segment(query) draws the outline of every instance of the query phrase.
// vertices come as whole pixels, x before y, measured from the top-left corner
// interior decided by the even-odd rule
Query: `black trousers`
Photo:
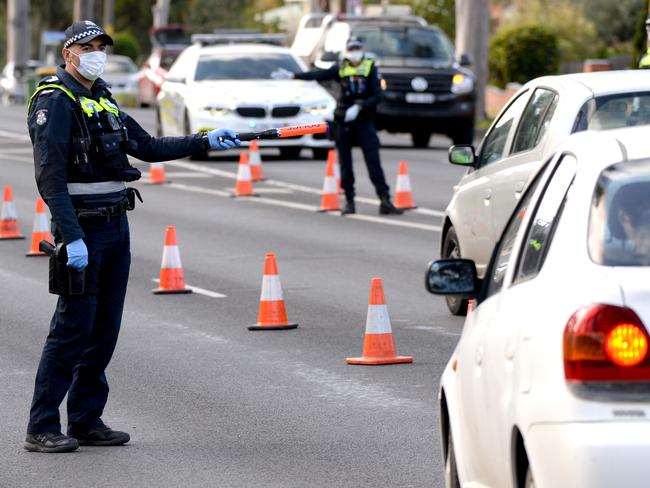
[[[108,397],[109,388],[104,371],[110,361],[118,338],[127,286],[130,264],[130,242],[127,216],[123,215],[109,222],[93,223],[81,223],[85,234],[84,240],[89,252],[89,264],[86,274],[86,292],[82,295],[60,296],[52,320],[38,369],[27,433],[41,433],[61,430],[59,407],[67,392],[68,427],[91,428],[102,426],[101,416]],[[54,228],[54,236],[57,241],[62,238]]]
[[[389,191],[389,187],[386,182],[380,159],[379,152],[380,143],[372,120],[358,120],[350,123],[339,122],[336,134],[336,143],[341,171],[341,185],[347,197],[352,198],[355,194],[355,179],[353,171],[352,146],[359,146],[363,153],[369,176],[375,188],[376,194],[380,195]]]

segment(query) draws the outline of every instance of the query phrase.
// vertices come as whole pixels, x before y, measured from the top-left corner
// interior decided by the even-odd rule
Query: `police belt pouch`
[[[67,266],[67,255],[65,243],[57,243],[56,247],[47,241],[41,241],[38,248],[50,256],[49,263],[49,293],[63,296],[80,295],[86,291],[86,269],[79,271]]]

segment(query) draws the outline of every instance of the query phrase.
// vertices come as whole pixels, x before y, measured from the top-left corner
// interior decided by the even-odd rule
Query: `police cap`
[[[363,43],[361,39],[357,37],[353,36],[347,40],[346,47],[347,50],[354,49],[362,49],[363,47]]]
[[[65,39],[63,47],[67,48],[71,45],[76,43],[83,44],[87,43],[93,39],[101,36],[107,45],[113,45],[113,39],[100,27],[93,22],[88,20],[84,20],[75,22],[65,30]]]

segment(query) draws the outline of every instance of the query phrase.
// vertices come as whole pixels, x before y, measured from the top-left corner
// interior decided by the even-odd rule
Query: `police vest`
[[[99,101],[82,96],[77,98],[73,92],[60,82],[46,81],[39,85],[29,101],[28,106],[28,112],[33,102],[43,90],[56,89],[62,91],[71,99],[75,106],[75,112],[77,124],[76,131],[72,138],[73,145],[68,178],[69,182],[133,181],[140,178],[140,172],[129,164],[128,159],[122,148],[128,139],[126,128],[119,117],[119,108],[111,101],[104,97],[100,97]]]
[[[340,68],[338,73],[342,90],[342,100],[343,104],[348,106],[356,101],[367,97],[368,79],[373,65],[373,61],[369,59],[363,59],[359,65],[354,66],[345,60]]]
[[[650,48],[648,48],[646,52],[641,59],[638,67],[641,69],[650,69]]]

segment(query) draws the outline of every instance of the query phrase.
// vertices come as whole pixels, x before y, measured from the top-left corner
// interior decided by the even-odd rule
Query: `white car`
[[[578,131],[610,129],[650,123],[650,70],[635,70],[553,76],[538,78],[523,86],[494,121],[475,154],[472,146],[453,146],[450,150],[450,162],[469,167],[467,173],[454,188],[454,194],[446,209],[440,241],[440,257],[464,257],[476,261],[479,277],[483,275],[494,245],[514,207],[533,174],[567,136]],[[449,297],[448,305],[451,312],[458,315],[465,314],[467,301]]]
[[[483,281],[478,278],[473,261],[462,259],[440,260],[430,264],[426,287],[435,294],[453,293],[477,300],[466,317],[461,338],[441,378],[439,393],[443,447],[447,487],[540,488],[646,488],[650,479],[650,365],[648,325],[650,321],[650,148],[647,143],[650,126],[599,132],[591,131],[571,136],[525,189],[496,247]]]
[[[215,128],[227,128],[240,132],[247,132],[294,125],[320,123],[327,119],[331,119],[336,103],[330,94],[315,82],[292,80],[271,80],[271,73],[280,68],[295,72],[304,71],[307,67],[287,48],[265,44],[222,44],[213,45],[197,42],[181,53],[168,72],[157,99],[157,115],[160,135],[182,135]],[[328,149],[334,146],[325,134],[299,136],[299,138],[258,141],[262,147],[279,147],[282,157],[297,158],[302,148],[311,148],[316,159],[326,158]]]
[[[128,56],[118,55],[108,55],[105,70],[101,78],[111,86],[111,92],[116,101],[122,106],[129,107],[135,107],[137,104],[138,92],[138,69],[134,62]]]

